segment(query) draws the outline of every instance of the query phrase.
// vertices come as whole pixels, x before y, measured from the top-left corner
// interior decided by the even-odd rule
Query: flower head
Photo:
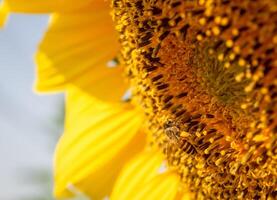
[[[2,19],[9,12],[52,13],[49,28],[40,44],[36,59],[38,66],[38,76],[35,88],[40,91],[65,91],[67,96],[65,131],[57,147],[55,158],[55,196],[60,197],[67,197],[80,192],[96,199],[101,199],[107,195],[112,199],[226,199],[276,199],[277,171],[277,138],[277,58],[277,5],[275,0],[257,1],[201,0],[197,1],[169,0],[112,0],[112,18],[107,2],[99,0],[87,0],[72,4],[62,1],[35,1],[22,2],[15,0],[5,0],[2,9]],[[114,31],[114,23],[119,35]]]
[[[126,73],[131,82],[135,101],[146,112],[153,143],[165,151],[169,165],[177,170],[184,183],[194,194],[194,198],[219,198],[233,199],[238,197],[246,199],[263,198],[273,198],[276,194],[276,140],[277,126],[276,115],[277,59],[276,37],[277,23],[276,2],[270,1],[172,1],[149,1],[145,0],[127,1],[113,0],[114,17],[117,22],[117,30],[121,33],[120,40],[122,47],[122,55],[126,68]]]

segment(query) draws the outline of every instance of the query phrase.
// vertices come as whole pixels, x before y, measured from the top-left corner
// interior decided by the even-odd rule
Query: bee
[[[193,155],[197,152],[195,147],[185,138],[181,136],[181,132],[180,128],[177,123],[174,122],[170,120],[168,120],[164,125],[164,131],[169,141],[180,149],[188,154]]]

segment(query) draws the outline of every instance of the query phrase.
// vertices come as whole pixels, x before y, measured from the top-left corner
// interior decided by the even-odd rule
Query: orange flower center
[[[185,185],[189,187],[197,199],[210,198],[232,199],[237,198],[244,199],[267,198],[274,197],[277,176],[276,161],[277,106],[277,47],[277,4],[272,1],[220,1],[134,0],[130,1],[114,0],[113,5],[114,10],[113,14],[120,34],[120,40],[122,47],[122,58],[126,66],[126,75],[130,80],[133,91],[133,101],[144,109],[147,116],[153,145],[158,146],[165,153],[169,166],[177,170]]]

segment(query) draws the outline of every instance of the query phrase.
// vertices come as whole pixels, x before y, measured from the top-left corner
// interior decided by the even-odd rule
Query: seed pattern
[[[277,3],[273,0],[249,0],[245,1],[213,0],[113,0],[113,16],[116,23],[116,27],[120,34],[120,42],[122,46],[121,59],[126,65],[126,75],[131,82],[134,102],[143,108],[147,116],[153,145],[157,145],[165,153],[169,166],[177,170],[184,183],[194,195],[194,199],[277,199],[277,193],[277,92]],[[170,131],[175,134],[178,142],[172,142],[168,136]],[[169,119],[175,126],[165,127]]]

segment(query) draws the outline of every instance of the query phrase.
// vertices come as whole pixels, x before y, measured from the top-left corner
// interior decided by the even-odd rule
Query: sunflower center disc
[[[122,46],[122,58],[126,66],[126,75],[131,83],[135,102],[145,110],[149,123],[149,129],[151,133],[152,143],[162,149],[170,167],[176,169],[184,183],[194,195],[195,199],[268,199],[276,197],[277,164],[276,160],[277,106],[277,59],[277,8],[276,1],[200,1],[166,0],[113,0],[113,14],[120,36],[120,42]]]

